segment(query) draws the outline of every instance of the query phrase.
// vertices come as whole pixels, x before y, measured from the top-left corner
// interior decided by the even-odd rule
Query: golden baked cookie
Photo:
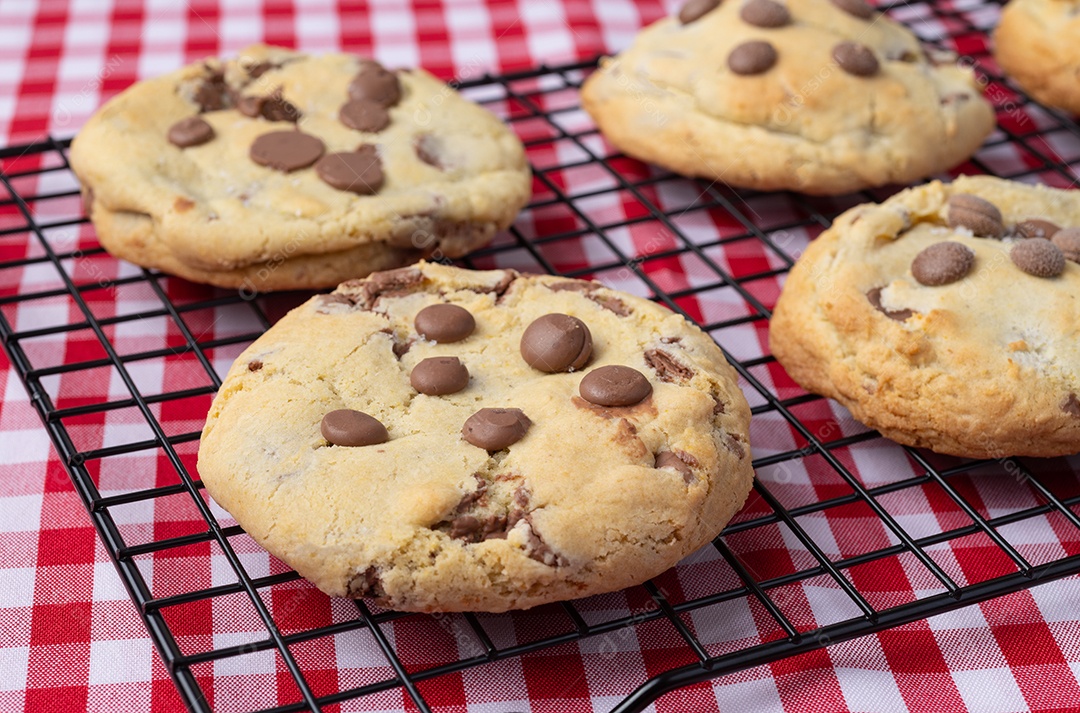
[[[890,183],[907,183],[956,165],[972,155],[995,126],[994,112],[982,96],[971,71],[950,58],[928,56],[910,31],[876,12],[861,0],[689,0],[678,15],[661,20],[642,31],[628,49],[604,62],[583,86],[583,104],[607,139],[625,153],[686,175],[719,180],[734,186],[766,190],[788,189],[814,194],[838,194]]]
[[[1080,451],[1080,232],[1080,193],[1020,184],[989,177],[961,177],[951,184],[935,182],[899,193],[880,205],[861,205],[846,212],[804,252],[788,277],[770,324],[770,348],[789,374],[808,390],[837,399],[859,420],[897,442],[948,454],[981,458],[1070,455]]]
[[[371,60],[340,54],[309,56],[277,48],[253,46],[228,62],[211,58],[162,77],[138,83],[111,100],[88,121],[71,146],[71,162],[84,187],[88,209],[103,246],[117,257],[202,282],[255,291],[328,287],[375,270],[408,264],[425,255],[456,257],[487,243],[497,230],[507,227],[530,196],[531,180],[521,141],[494,116],[421,70],[391,72]]]
[[[1002,69],[1036,100],[1047,105],[1080,114],[1080,11],[1080,3],[1076,0],[1013,0],[1003,9],[1000,23],[994,34],[994,54]]]
[[[588,282],[502,271],[477,272],[423,263],[342,284],[333,294],[314,298],[286,316],[237,358],[211,408],[200,445],[198,469],[208,491],[257,541],[331,596],[371,596],[393,609],[417,611],[505,611],[620,589],[654,577],[715,537],[746,499],[753,474],[748,439],[749,408],[719,347],[698,328],[654,303]]]

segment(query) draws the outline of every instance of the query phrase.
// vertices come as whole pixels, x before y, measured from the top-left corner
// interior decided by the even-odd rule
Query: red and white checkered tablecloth
[[[369,4],[348,0],[117,0],[0,0],[0,140],[4,145],[72,135],[99,103],[134,82],[209,54],[228,54],[258,40],[317,52],[341,49],[374,55],[390,66],[420,65],[445,78],[503,72],[594,56],[626,46],[637,29],[674,9],[660,0],[379,0]],[[0,711],[179,711],[182,704],[13,368],[0,358]],[[656,712],[1013,712],[1080,710],[1080,579],[1075,577],[681,690],[658,701]],[[652,674],[692,661],[673,631],[658,622],[533,653],[421,684],[435,711],[472,713],[606,711]],[[272,650],[193,667],[215,711],[238,711],[296,702],[299,696],[280,657]],[[318,696],[391,676],[392,672],[364,629],[295,644],[292,651]],[[265,639],[265,631],[242,593],[181,606],[168,622],[184,653]],[[155,598],[235,581],[220,552],[206,542],[136,559]],[[695,611],[685,621],[713,655],[784,636],[756,601],[745,597]],[[864,504],[857,502],[799,518],[799,523],[830,558],[850,557],[898,542]],[[908,553],[847,570],[852,582],[878,609],[939,593],[942,585]],[[205,530],[187,494],[109,508],[127,545]],[[933,481],[878,498],[910,535],[917,538],[970,524],[968,517]],[[806,547],[784,527],[776,525],[731,535],[727,542],[760,580],[811,566]],[[332,601],[300,580],[260,592],[286,634],[355,617],[351,601]],[[770,594],[801,632],[859,614],[827,576],[776,588]],[[810,457],[759,469],[759,479],[788,508],[851,492],[826,465]],[[927,548],[936,562],[961,586],[1012,571],[1012,565],[984,535],[979,533]],[[90,467],[102,495],[178,482],[167,459],[151,449],[100,460]],[[998,531],[1033,564],[1080,553],[1080,533],[1054,512]],[[949,479],[984,518],[999,517],[1040,503],[1034,490],[997,470]],[[80,451],[150,438],[145,421],[131,408],[118,408],[65,422]],[[915,475],[919,469],[899,449],[876,439],[838,449],[837,454],[868,488]],[[58,407],[123,400],[131,395],[114,370],[105,367],[41,379]],[[197,388],[209,383],[194,356],[132,360],[126,365],[144,396]],[[20,342],[35,368],[103,357],[90,330],[75,329]],[[122,355],[184,344],[183,336],[167,317],[112,323],[106,333]],[[385,627],[407,665],[421,668],[466,655],[456,637],[418,639],[409,617]],[[0,306],[13,329],[29,330],[82,320],[69,297],[58,295]],[[67,197],[34,205],[36,218],[58,225],[45,236],[57,250],[96,247],[91,227],[62,223],[78,215],[78,198]],[[141,282],[83,293],[99,319],[160,308],[158,297]],[[732,577],[722,558],[709,548],[658,580],[671,599],[695,597],[702,577]],[[243,311],[221,306],[184,313],[185,323],[200,339],[223,338],[258,328]],[[644,269],[665,290],[699,287],[710,280],[693,252],[644,264]],[[179,402],[154,403],[154,414],[170,434],[198,431],[211,397],[204,393]],[[822,438],[863,432],[840,407],[819,400],[802,406],[798,415]],[[752,426],[756,457],[806,445],[779,416],[764,413]],[[52,265],[0,270],[0,297],[62,287]],[[739,275],[784,267],[757,243],[704,252]],[[600,621],[648,609],[648,596],[633,590],[582,602],[582,616]],[[728,318],[746,306],[730,291],[709,288],[684,301],[689,312],[707,322]],[[550,611],[489,619],[500,647],[537,638]],[[730,328],[715,336],[739,359],[766,353],[764,322]],[[139,272],[104,255],[89,255],[64,265],[83,284]],[[546,254],[556,265],[582,268],[607,260],[602,245],[585,237]],[[674,239],[630,225],[609,235],[629,255],[673,248]],[[1059,459],[1038,466],[1062,499],[1080,494],[1079,461]],[[0,261],[42,254],[30,235],[7,229],[11,210],[0,212]],[[243,535],[232,540],[246,568],[256,576],[287,570]],[[326,710],[402,711],[416,709],[397,689]],[[672,179],[643,189],[662,207],[693,201],[692,187]],[[694,213],[679,226],[707,240],[736,229],[708,213]],[[800,210],[787,197],[762,197],[754,210],[779,226]],[[535,211],[518,224],[527,236],[565,230],[565,216]],[[21,179],[19,188],[33,193],[72,189],[70,178],[53,173]],[[177,304],[206,298],[211,289],[163,278],[162,287]],[[590,207],[598,224],[629,217],[615,192]],[[755,373],[783,398],[801,393],[774,364]],[[585,170],[556,177],[570,190],[604,180]],[[1026,161],[1004,145],[983,156],[994,167]],[[531,257],[521,251],[496,254],[489,262],[529,269]],[[617,287],[644,292],[626,270],[597,275]],[[1042,141],[1070,162],[1080,155],[1075,144],[1051,136]],[[244,345],[208,350],[220,374]],[[779,287],[772,277],[755,286],[755,296],[771,306]],[[537,163],[569,159],[552,146],[532,152]],[[762,514],[769,508],[755,494],[739,520]],[[811,237],[799,228],[783,235],[794,252]],[[196,442],[175,447],[193,470]],[[628,174],[645,178],[651,169],[624,161]]]

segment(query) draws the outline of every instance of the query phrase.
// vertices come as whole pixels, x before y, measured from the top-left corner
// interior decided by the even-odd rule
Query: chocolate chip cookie
[[[949,185],[936,182],[902,192],[880,205],[862,205],[847,211],[807,249],[788,277],[771,322],[770,339],[773,352],[791,376],[808,390],[835,398],[860,420],[895,441],[948,454],[980,458],[1071,455],[1080,449],[1080,193],[1014,183],[990,177],[962,177]]]
[[[209,493],[260,543],[330,595],[374,598],[387,607],[415,611],[506,611],[623,588],[658,574],[714,537],[748,496],[752,478],[747,404],[719,348],[702,331],[658,305],[593,283],[504,271],[477,272],[423,263],[344,283],[334,293],[314,298],[285,317],[237,358],[211,408],[200,445],[198,469]]]
[[[994,127],[995,119],[970,70],[951,57],[926,52],[909,30],[881,15],[861,0],[690,0],[678,14],[647,27],[627,50],[604,62],[583,86],[583,103],[607,139],[623,152],[682,174],[723,181],[731,185],[765,190],[788,189],[815,194],[837,194],[890,183],[907,183],[955,165],[972,155]]]
[[[1000,23],[994,34],[994,54],[1002,69],[1036,100],[1046,105],[1064,109],[1073,113],[1080,113],[1080,88],[1076,79],[1080,73],[1080,4],[1072,0],[1013,0],[1003,9]]]
[[[163,77],[138,83],[113,99],[91,118],[72,144],[71,162],[83,185],[89,213],[103,246],[118,257],[201,282],[255,291],[326,287],[377,270],[409,264],[424,256],[457,257],[484,244],[512,221],[531,193],[530,175],[521,142],[500,120],[421,70],[389,71],[374,61],[341,54],[313,56],[255,45],[228,62],[210,58]]]

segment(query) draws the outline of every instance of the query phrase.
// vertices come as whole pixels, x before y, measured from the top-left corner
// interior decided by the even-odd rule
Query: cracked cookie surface
[[[257,541],[332,596],[372,596],[390,608],[418,611],[505,611],[620,589],[658,574],[715,537],[742,504],[752,483],[748,406],[719,348],[701,330],[656,304],[588,282],[499,271],[477,272],[423,263],[342,284],[334,293],[314,298],[287,315],[236,360],[210,410],[200,446],[198,469],[208,491]],[[424,362],[467,368],[468,380],[430,395],[414,389],[409,376]],[[522,357],[568,338],[576,354],[583,352],[577,321],[586,325],[591,339],[587,361],[546,362],[555,372],[534,368]],[[475,318],[472,327],[452,309],[437,342],[419,335],[417,324],[433,335],[431,306],[445,303],[461,308]],[[526,328],[552,313],[571,317],[524,339]],[[581,387],[589,374],[615,374],[598,388]],[[613,394],[626,406],[598,405]]]
[[[994,54],[1002,69],[1036,100],[1049,106],[1065,109],[1075,114],[1080,112],[1080,87],[1076,81],[1080,71],[1080,3],[1076,0],[1013,0],[1003,9],[1000,22],[994,34]]]
[[[815,194],[837,194],[889,183],[906,183],[956,165],[973,154],[994,127],[994,113],[981,94],[971,71],[957,63],[955,57],[929,56],[910,32],[858,0],[835,2],[828,0],[725,0],[719,3],[695,3],[696,12],[661,20],[642,31],[628,49],[604,62],[583,86],[583,103],[609,141],[622,151],[685,175],[721,180],[732,185],[765,190],[788,189]]]
[[[935,182],[899,193],[880,205],[866,204],[847,211],[805,251],[788,277],[770,324],[771,349],[788,373],[808,390],[834,398],[850,410],[855,417],[895,441],[948,454],[981,458],[1070,455],[1080,451],[1080,257],[1075,227],[1080,226],[1080,194],[986,177],[961,177],[949,185]]]
[[[427,255],[459,256],[490,241],[496,231],[509,225],[532,192],[522,142],[497,118],[422,70],[388,71],[369,60],[343,54],[309,56],[273,47],[251,46],[229,61],[208,59],[159,78],[141,81],[111,100],[91,118],[72,144],[71,163],[82,184],[89,213],[104,247],[118,257],[198,281],[255,291],[328,287],[369,272],[407,264]]]

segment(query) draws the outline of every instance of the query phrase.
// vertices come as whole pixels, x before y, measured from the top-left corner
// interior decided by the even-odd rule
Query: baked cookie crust
[[[994,54],[1002,69],[1036,100],[1046,105],[1063,109],[1075,114],[1080,113],[1080,13],[1080,3],[1073,0],[1013,0],[1003,9],[1000,23],[994,34]]]

